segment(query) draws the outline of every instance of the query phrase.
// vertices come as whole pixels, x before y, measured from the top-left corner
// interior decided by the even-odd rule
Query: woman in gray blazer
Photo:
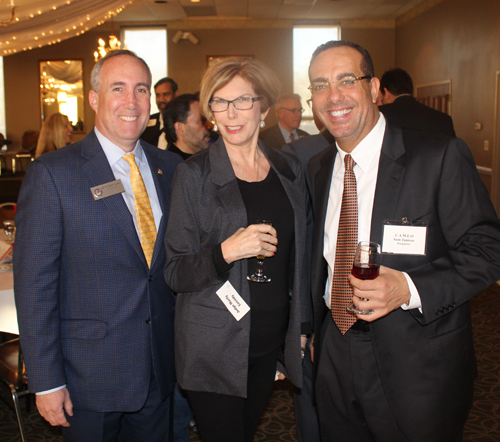
[[[257,423],[270,395],[277,371],[284,373],[296,386],[301,387],[301,296],[307,297],[306,228],[306,193],[303,173],[299,162],[292,156],[269,148],[258,142],[259,128],[279,93],[279,83],[274,73],[257,60],[235,58],[218,62],[208,70],[203,78],[200,99],[201,111],[218,126],[221,136],[214,145],[178,166],[174,179],[166,238],[167,260],[165,275],[168,285],[178,294],[175,321],[176,343],[176,369],[178,382],[188,395],[203,442],[250,442]],[[264,257],[263,272],[270,282],[253,282],[247,277],[256,271],[256,255]],[[258,220],[270,220],[273,225],[261,224]]]

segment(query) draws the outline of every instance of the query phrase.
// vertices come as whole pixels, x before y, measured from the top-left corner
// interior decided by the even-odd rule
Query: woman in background
[[[250,442],[257,424],[272,390],[278,365],[297,387],[301,385],[301,314],[300,297],[306,294],[307,277],[306,250],[306,190],[301,166],[295,158],[277,150],[268,148],[258,141],[260,127],[264,127],[264,119],[279,94],[279,82],[273,72],[260,62],[252,59],[231,58],[221,61],[210,67],[203,77],[200,96],[201,112],[216,124],[221,136],[210,148],[179,165],[174,178],[166,237],[167,261],[165,276],[168,284],[177,294],[175,326],[176,340],[176,371],[179,384],[187,393],[203,442]],[[250,282],[247,277],[255,272],[257,255],[265,257],[263,271],[270,282]],[[251,310],[239,318],[236,310],[241,312],[246,304]],[[270,220],[273,225],[261,224],[258,220]],[[227,307],[222,300],[232,302]]]
[[[67,116],[60,113],[54,113],[43,123],[37,145],[35,157],[38,157],[45,153],[56,150],[71,143],[71,137],[73,130],[72,126]]]

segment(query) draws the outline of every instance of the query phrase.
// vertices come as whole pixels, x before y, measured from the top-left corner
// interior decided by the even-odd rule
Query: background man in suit
[[[37,406],[42,416],[53,425],[63,425],[63,441],[114,441],[119,433],[122,441],[165,441],[169,431],[170,397],[174,382],[173,339],[173,296],[162,275],[165,257],[163,238],[165,233],[171,181],[180,158],[138,140],[149,118],[151,74],[145,62],[129,50],[111,52],[96,64],[91,75],[90,105],[96,113],[96,126],[84,140],[38,158],[27,171],[20,194],[16,219],[17,228],[14,282],[21,340],[31,391],[37,393]]]
[[[280,149],[286,144],[305,136],[310,135],[299,128],[302,118],[303,109],[301,103],[301,97],[297,94],[282,94],[279,98],[275,105],[278,120],[278,124],[261,132],[259,137],[267,146]]]
[[[395,68],[385,72],[380,81],[380,90],[383,96],[383,105],[378,108],[387,119],[402,127],[442,134],[455,137],[454,127],[452,118],[448,115],[418,102],[413,96],[413,82],[411,76],[405,71],[399,68]]]
[[[167,149],[167,142],[164,131],[164,125],[162,113],[168,103],[178,95],[178,85],[172,78],[164,77],[157,82],[154,87],[156,98],[156,102],[159,112],[151,115],[147,126],[141,137],[141,139],[163,150]]]
[[[210,133],[206,127],[206,118],[201,115],[200,110],[198,94],[184,94],[177,97],[168,103],[163,112],[165,128],[165,132],[168,143],[167,149],[171,152],[177,153],[185,160],[196,153],[209,147]]]
[[[315,111],[336,139],[337,149],[327,149],[311,159],[308,170],[308,180],[313,199],[315,220],[311,269],[317,369],[316,392],[323,442],[414,441],[439,442],[459,441],[472,399],[473,380],[476,373],[468,300],[500,277],[500,226],[485,187],[479,177],[470,151],[462,140],[416,131],[405,130],[393,125],[380,114],[375,103],[379,86],[370,56],[366,50],[351,42],[335,41],[319,46],[313,55],[309,70]],[[350,275],[356,242],[369,240],[382,244],[382,260],[379,276],[372,280],[360,280]],[[351,303],[368,314],[350,314],[345,307]],[[413,249],[403,246],[393,245],[412,243]]]

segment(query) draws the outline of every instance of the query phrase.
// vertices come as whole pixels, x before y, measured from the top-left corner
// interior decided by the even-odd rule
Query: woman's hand
[[[254,224],[244,228],[240,228],[230,237],[225,240],[221,245],[222,253],[225,260],[228,264],[241,259],[250,258],[259,255],[267,257],[272,257],[276,253],[278,241],[276,231],[272,226],[264,224]]]

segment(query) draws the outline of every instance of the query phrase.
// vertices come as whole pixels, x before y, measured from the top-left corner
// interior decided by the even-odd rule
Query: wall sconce
[[[196,45],[199,41],[199,39],[191,32],[186,32],[179,30],[175,35],[172,40],[173,42],[177,44],[181,40],[189,40],[192,44]]]

